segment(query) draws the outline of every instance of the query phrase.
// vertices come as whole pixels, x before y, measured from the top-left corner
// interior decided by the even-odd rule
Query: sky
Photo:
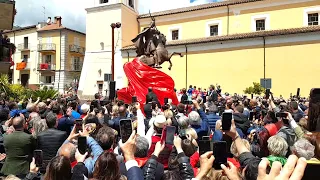
[[[85,33],[86,19],[86,13],[85,8],[94,6],[94,0],[16,0],[16,5],[17,13],[14,25],[23,27],[25,26],[34,25],[40,22],[46,21],[47,17],[61,16],[63,26],[77,30]],[[184,7],[218,1],[220,0],[139,0],[139,14],[148,13],[149,11],[153,12]]]

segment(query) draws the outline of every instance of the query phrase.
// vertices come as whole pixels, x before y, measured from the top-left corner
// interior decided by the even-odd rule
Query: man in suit
[[[67,133],[64,131],[60,131],[56,129],[57,125],[57,117],[55,113],[49,112],[46,117],[46,121],[48,128],[48,129],[38,134],[37,139],[37,149],[39,149],[43,151],[43,166],[39,168],[41,172],[45,172],[47,164],[48,164],[53,157],[55,157],[57,152],[59,148],[63,143],[67,137]]]
[[[35,148],[35,141],[32,135],[26,134],[24,131],[25,120],[24,117],[18,116],[19,117],[15,117],[12,121],[12,125],[15,130],[14,132],[4,137],[4,145],[6,153],[6,159],[1,171],[4,175],[8,175],[11,174],[16,175],[20,177],[24,177],[29,171],[29,165],[32,159],[33,151]]]

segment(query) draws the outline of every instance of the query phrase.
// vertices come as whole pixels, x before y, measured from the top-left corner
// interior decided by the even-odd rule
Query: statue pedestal
[[[136,58],[132,61],[124,64],[123,68],[129,82],[128,87],[122,89],[117,92],[118,98],[120,100],[124,100],[124,102],[130,104],[132,99],[132,96],[136,96],[138,101],[143,105],[146,101],[146,95],[148,92],[148,88],[151,87],[153,88],[153,92],[156,94],[161,105],[165,104],[164,103],[164,98],[172,99],[173,104],[179,104],[178,100],[174,91],[175,84],[172,78],[163,72],[154,68],[150,67],[142,62]]]

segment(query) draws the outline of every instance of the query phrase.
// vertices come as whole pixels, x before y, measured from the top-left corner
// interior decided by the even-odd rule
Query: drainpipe
[[[188,65],[187,67],[188,63],[188,50],[187,45],[185,45],[186,59],[186,71],[185,69],[186,75],[186,83],[185,81],[186,85],[185,83],[186,90],[188,86],[187,85],[188,80],[187,82],[188,76],[187,72],[188,68]]]
[[[264,62],[264,70],[263,68],[264,76],[264,87],[266,87],[266,79],[265,81],[266,77],[266,50],[265,52],[266,48],[265,37],[263,37],[263,50],[264,50],[263,54],[264,58],[263,56]]]
[[[127,62],[129,62],[129,51],[127,51]]]
[[[61,30],[60,28],[60,48],[59,46],[60,52],[60,62],[59,73],[59,77],[58,88],[58,92],[60,89],[60,80],[61,66],[61,58],[62,54],[61,49],[61,33],[62,35]]]
[[[230,10],[229,5],[227,5],[227,35],[229,35],[229,18],[230,14],[229,16]]]

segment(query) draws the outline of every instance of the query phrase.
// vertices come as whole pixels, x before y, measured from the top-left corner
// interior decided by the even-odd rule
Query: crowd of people
[[[218,180],[222,179],[237,180],[243,179],[250,180],[270,180],[274,179],[289,180],[306,178],[307,165],[320,163],[320,146],[316,134],[309,132],[307,127],[309,104],[308,99],[296,97],[286,100],[282,98],[264,97],[250,97],[226,94],[221,96],[221,89],[212,85],[207,89],[202,90],[191,86],[188,90],[182,89],[178,95],[180,103],[175,106],[169,98],[164,105],[160,103],[156,95],[150,87],[146,98],[146,103],[133,102],[129,104],[117,99],[112,101],[104,98],[97,93],[92,101],[81,101],[75,94],[69,93],[54,99],[39,99],[35,103],[31,100],[24,102],[9,101],[5,94],[1,94],[0,105],[0,145],[1,175],[3,179],[16,179],[33,180],[37,179],[52,180],[80,180],[84,179],[103,180],[143,180]],[[205,152],[200,152],[199,142],[207,138],[212,143],[224,141],[227,145],[226,151],[227,163],[212,168],[216,158],[211,150]],[[127,141],[123,141],[120,122],[124,119],[131,119],[133,131]],[[174,126],[176,130],[173,143],[167,145],[163,139],[163,129],[170,126]],[[227,112],[233,115],[230,129],[222,130],[222,123],[221,116]],[[78,144],[83,136],[86,140],[86,152],[81,152]],[[43,164],[36,164],[35,150],[42,152]],[[76,123],[81,119],[81,129],[77,128]],[[281,113],[286,115],[278,117]]]

